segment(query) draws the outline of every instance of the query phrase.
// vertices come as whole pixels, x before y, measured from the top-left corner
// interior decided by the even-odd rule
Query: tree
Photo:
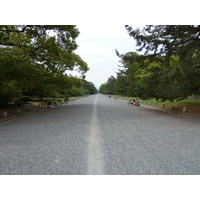
[[[124,71],[123,70],[119,70],[121,71],[117,73],[117,76],[116,81],[114,85],[114,88],[115,94],[124,95],[129,95],[127,94],[128,82],[127,77]]]
[[[100,88],[100,93],[107,94],[115,94],[115,88],[116,78],[114,76],[110,76],[107,81],[107,82],[101,85]]]
[[[106,91],[106,83],[104,83],[100,85],[99,92],[103,94],[104,94],[108,93]]]
[[[97,93],[97,90],[94,84],[93,83],[86,80],[83,80],[83,87],[85,91],[86,94],[93,94]]]
[[[27,93],[38,94],[40,87],[40,93],[43,87],[43,95],[49,91],[48,86],[53,90],[57,82],[57,78],[62,76],[65,80],[65,70],[78,70],[83,76],[89,69],[86,63],[81,58],[81,57],[73,52],[78,46],[75,40],[79,34],[79,32],[76,26],[70,25],[63,26],[57,25],[15,25],[11,26],[1,25],[0,28],[0,78],[1,84],[0,88],[1,98],[4,98],[6,89],[4,88],[11,82],[17,91],[21,91],[21,94]],[[12,99],[10,95],[10,98],[6,98],[6,102]]]
[[[150,59],[146,56],[140,55],[133,52],[128,53],[123,55],[120,55],[122,66],[124,69],[119,71],[117,78],[120,76],[123,76],[126,87],[124,87],[124,93],[129,96],[137,96],[143,99],[155,98],[158,99],[167,100],[167,99],[172,101],[176,98],[183,98],[182,92],[180,95],[182,83],[181,76],[177,76],[178,72],[180,75],[180,67],[179,69],[180,64],[179,57],[175,56],[171,57],[171,61],[168,65],[165,63],[161,62],[162,58],[154,61]]]
[[[24,25],[22,26],[0,26],[0,38],[1,52],[12,55],[16,57],[22,61],[27,61],[41,66],[47,69],[47,71],[55,73],[62,72],[68,69],[68,70],[73,69],[76,65],[80,66],[80,69],[86,72],[88,69],[84,62],[82,61],[80,57],[73,53],[73,52],[77,47],[75,40],[78,36],[79,32],[76,26],[72,26],[44,25],[45,26],[37,25]]]
[[[135,39],[139,48],[138,51],[143,52],[141,51],[145,50],[144,55],[146,58],[143,57],[142,60],[146,60],[150,63],[143,70],[143,75],[146,75],[151,69],[151,76],[148,76],[148,79],[144,79],[144,76],[142,80],[146,80],[146,84],[153,86],[157,85],[157,89],[153,91],[151,96],[163,98],[172,100],[176,98],[184,98],[192,94],[200,94],[200,30],[200,26],[190,25],[184,26],[174,25],[170,26],[166,25],[152,26],[145,26],[142,30],[138,29],[134,30],[131,26],[125,25],[129,35]],[[158,68],[152,67],[158,64],[160,67]],[[152,85],[153,81],[156,83]]]
[[[138,51],[140,51],[145,50],[145,54],[150,56],[152,55],[154,59],[158,56],[164,56],[168,59],[169,58],[173,55],[179,55],[180,59],[187,57],[187,59],[196,52],[197,53],[200,47],[200,26],[190,25],[162,25],[154,26],[150,25],[146,26],[141,30],[137,28],[137,29],[134,30],[131,26],[126,25],[125,27],[127,30],[129,35],[135,39],[137,43],[135,44],[139,47]]]

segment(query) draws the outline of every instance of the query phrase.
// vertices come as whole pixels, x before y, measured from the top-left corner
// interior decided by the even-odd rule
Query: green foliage
[[[155,78],[158,82],[160,88],[160,92],[163,93],[161,97],[172,100],[176,98],[183,98],[191,94],[200,94],[200,59],[199,61],[200,53],[200,26],[194,25],[186,25],[182,26],[178,25],[161,25],[157,26],[145,26],[142,31],[138,29],[134,30],[131,26],[126,26],[129,35],[135,39],[140,51],[145,50],[145,56],[149,59],[151,63],[156,62],[160,62],[161,69],[159,70],[160,76]],[[152,65],[148,67],[152,69]],[[156,73],[153,69],[154,75]]]
[[[83,80],[83,87],[85,91],[85,94],[89,95],[87,94],[93,94],[97,93],[97,89],[96,88],[92,82],[89,82],[85,80]]]
[[[108,94],[116,94],[115,89],[116,85],[115,87],[116,83],[116,78],[114,76],[110,76],[107,81],[106,83],[101,85],[99,91],[101,92],[99,93]]]
[[[12,99],[21,95],[26,95],[39,97],[41,98],[51,96],[66,96],[66,91],[70,90],[72,86],[81,87],[81,80],[73,77],[69,77],[65,74],[66,70],[78,70],[83,76],[89,69],[86,63],[81,58],[81,57],[73,52],[78,46],[75,40],[79,34],[79,32],[76,26],[70,25],[63,26],[57,25],[4,25],[0,25],[0,83],[1,81],[0,90],[0,106],[2,107],[8,104]]]
[[[13,81],[2,82],[0,86],[0,107],[6,107],[10,104],[7,104],[13,99],[20,94],[21,94],[21,90],[17,88],[17,84],[15,80],[11,80]]]
[[[19,107],[23,106],[25,102],[23,101],[21,101],[17,100],[14,105],[17,107]]]
[[[54,93],[50,96],[53,98],[65,98],[66,96],[57,92],[52,92]]]
[[[119,58],[120,56],[121,68],[117,74],[117,78],[114,85],[114,93],[132,96],[136,96],[145,99],[155,98],[163,101],[168,100],[172,101],[175,99],[183,99],[189,95],[194,94],[199,95],[200,93],[200,26],[191,25],[187,26],[166,26],[161,25],[157,26],[145,26],[142,30],[133,28],[127,25],[126,27],[128,34],[136,40],[139,54],[135,52],[130,52],[121,55],[117,50],[116,53]],[[105,93],[109,92],[110,85],[109,78],[106,83],[102,85],[100,89]]]
[[[85,92],[84,94],[84,89],[82,88],[78,88],[73,86],[70,91],[70,96],[76,97],[79,96],[84,96]]]
[[[80,82],[77,81],[76,83],[78,84],[72,86],[71,89],[69,89],[67,94],[74,97],[78,96],[82,96],[86,95],[93,94],[97,93],[97,90],[93,83],[86,80],[79,80]]]
[[[18,101],[29,102],[27,101],[32,101],[32,98],[29,96],[22,96],[18,98]]]
[[[70,25],[63,26],[59,26],[53,25],[49,26],[35,25],[24,25],[22,26],[0,26],[0,30],[1,40],[0,38],[1,51],[10,58],[11,55],[15,59],[19,61],[23,61],[30,62],[34,65],[41,66],[49,72],[55,73],[62,72],[62,73],[66,70],[73,70],[75,66],[80,66],[80,71],[85,72],[88,70],[87,65],[80,57],[73,52],[77,47],[75,40],[79,33],[78,29],[74,26],[68,26]]]

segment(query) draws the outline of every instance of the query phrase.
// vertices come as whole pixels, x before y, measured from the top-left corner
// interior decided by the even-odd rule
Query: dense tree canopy
[[[192,25],[162,25],[154,26],[150,25],[146,26],[141,30],[139,29],[135,29],[135,30],[130,26],[127,25],[125,26],[127,30],[129,35],[135,39],[137,43],[136,45],[139,47],[138,51],[140,51],[145,50],[145,54],[148,55],[152,55],[153,59],[155,59],[157,55],[158,56],[164,56],[165,58],[169,58],[173,55],[179,55],[180,58],[184,58],[186,57],[188,59],[192,56],[197,53],[199,53],[200,43],[200,26]]]
[[[173,25],[145,26],[142,30],[138,29],[134,29],[130,26],[126,25],[125,27],[127,30],[129,35],[135,39],[138,47],[137,52],[129,52],[125,54],[120,54],[117,50],[116,52],[121,60],[121,68],[117,74],[117,78],[114,84],[115,88],[114,93],[119,94],[124,94],[133,96],[137,96],[144,99],[155,98],[164,100],[168,99],[172,101],[175,99],[181,99],[193,94],[200,94],[200,26],[191,25],[185,26]],[[102,86],[106,89],[108,82]]]
[[[79,55],[75,54],[74,51],[78,46],[75,40],[79,34],[77,27],[73,25],[68,25],[64,26],[56,25],[0,25],[0,83],[1,81],[0,90],[0,105],[4,106],[11,99],[20,95],[33,95],[41,97],[52,95],[56,93],[67,93],[66,90],[69,90],[73,85],[81,84],[81,80],[67,76],[66,70],[78,70],[83,76],[88,70],[87,62],[86,64]]]
[[[97,93],[97,90],[94,84],[93,83],[86,80],[83,80],[83,87],[85,91],[86,94],[93,94]]]
[[[88,70],[87,64],[77,55],[73,52],[77,47],[75,40],[79,33],[78,29],[74,26],[37,26],[0,26],[0,51],[1,61],[7,62],[9,59],[9,62],[22,63],[28,63],[36,67],[40,67],[45,68],[47,72],[51,72],[56,74],[61,72],[62,74],[66,70],[73,70],[75,66],[79,67],[80,71],[85,72]]]

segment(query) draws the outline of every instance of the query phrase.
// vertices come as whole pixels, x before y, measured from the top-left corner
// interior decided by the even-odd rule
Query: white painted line
[[[103,173],[103,160],[102,149],[100,143],[100,139],[99,135],[100,131],[98,124],[97,113],[97,105],[98,95],[97,95],[94,102],[92,117],[91,121],[90,134],[89,142],[88,157],[88,175],[102,175]]]

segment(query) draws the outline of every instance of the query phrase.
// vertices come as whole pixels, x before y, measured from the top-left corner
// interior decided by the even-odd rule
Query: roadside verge
[[[161,108],[163,107],[156,105],[158,106],[154,105],[148,105],[141,103],[141,106],[144,107],[151,109],[152,109],[165,112],[172,113],[179,115],[181,115],[191,117],[200,118],[200,105],[199,105],[195,107],[190,106],[189,109],[190,109],[189,112],[181,112],[181,111],[180,107],[174,107],[172,110],[169,106],[167,107]],[[117,96],[117,98],[118,98],[124,101],[128,102],[130,99],[131,98],[126,98]]]
[[[17,114],[3,118],[0,119],[0,125],[13,120],[19,118],[23,116],[29,115],[40,111],[44,111],[45,110],[43,107],[42,109],[32,110],[34,111],[29,111],[19,114]]]

